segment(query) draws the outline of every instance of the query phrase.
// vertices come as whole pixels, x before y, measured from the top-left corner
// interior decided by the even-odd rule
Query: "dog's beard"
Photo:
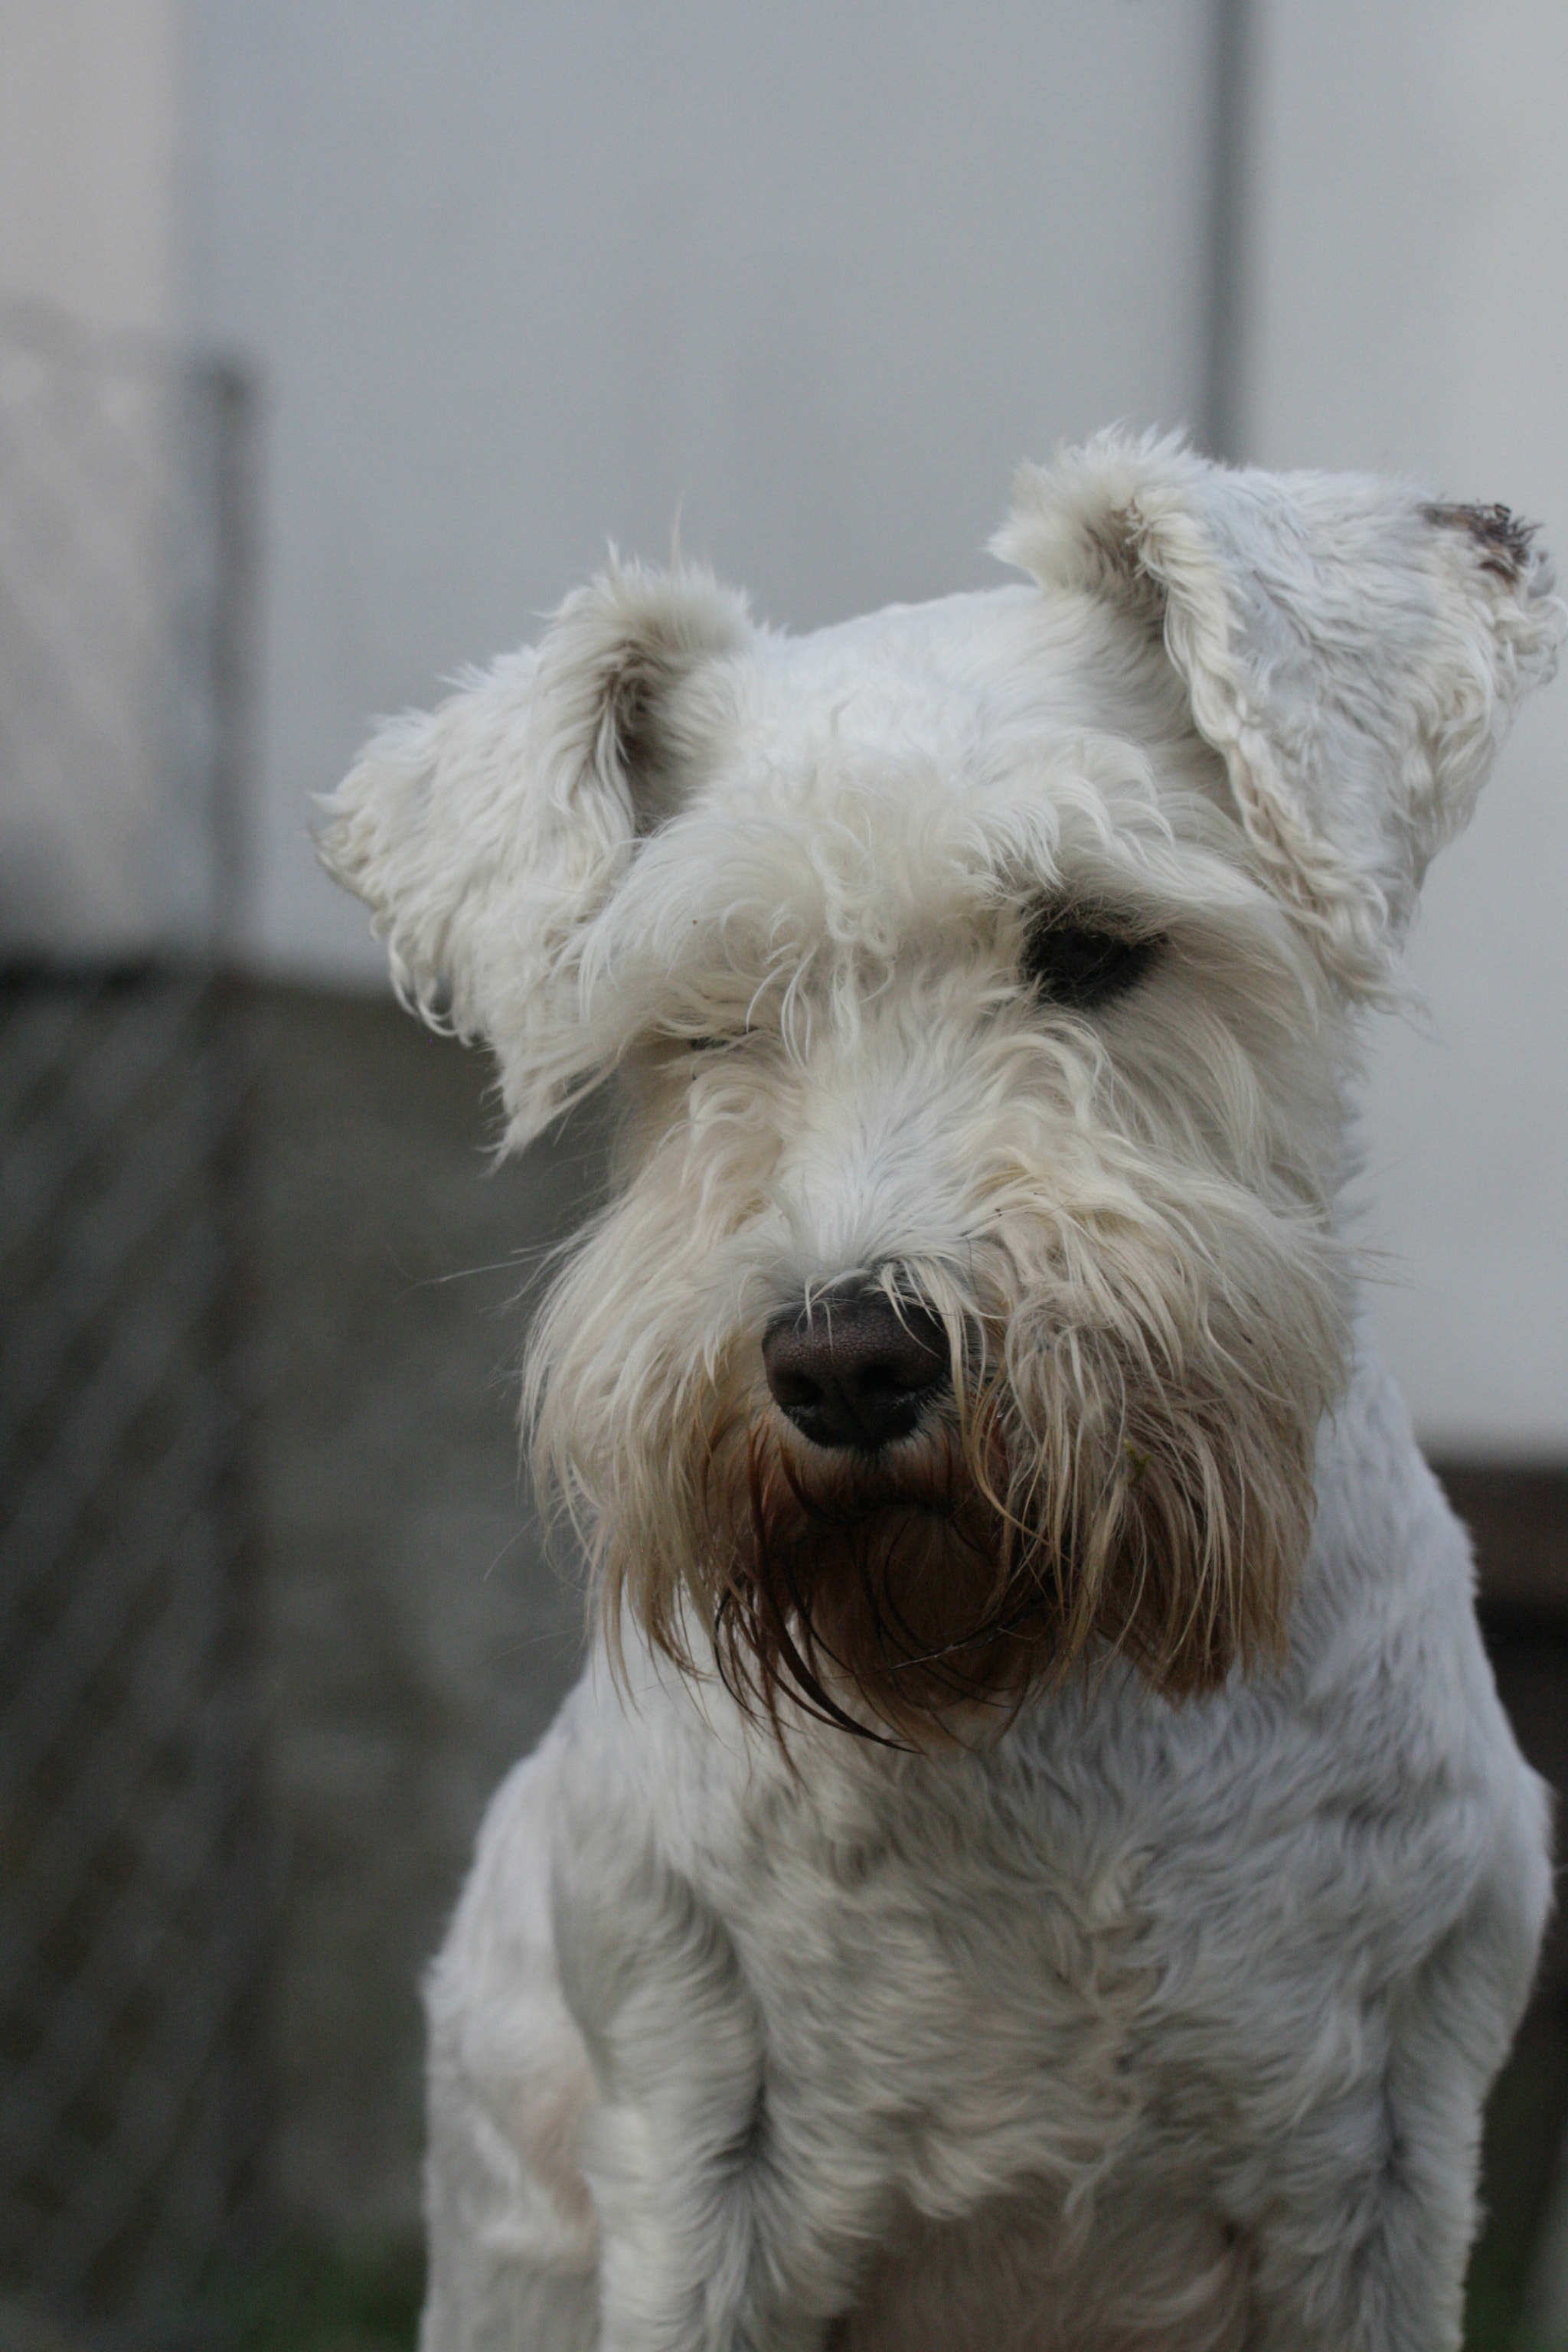
[[[813,1461],[766,1412],[717,1433],[705,1464],[696,1578],[710,1612],[720,1672],[743,1704],[761,1706],[777,1730],[781,1696],[846,1729],[868,1731],[867,1714],[900,1734],[981,1701],[1000,1706],[1024,1685],[1044,1591],[1009,1574],[1006,1525],[951,1425],[877,1462],[840,1454]]]
[[[1098,1349],[1079,1333],[1072,1342],[1072,1378],[959,1382],[958,1396],[927,1430],[868,1459],[805,1446],[763,1398],[750,1395],[716,1409],[699,1433],[682,1538],[622,1524],[605,1551],[605,1600],[617,1612],[624,1595],[653,1643],[687,1667],[701,1667],[692,1633],[707,1626],[721,1675],[742,1704],[784,1735],[794,1708],[854,1731],[921,1748],[1005,1724],[1033,1685],[1064,1678],[1080,1663],[1120,1654],[1172,1699],[1215,1688],[1234,1667],[1278,1654],[1311,1517],[1311,1471],[1319,1397],[1290,1405],[1237,1384],[1195,1392],[1190,1374],[1178,1393],[1131,1377],[1110,1344]]]

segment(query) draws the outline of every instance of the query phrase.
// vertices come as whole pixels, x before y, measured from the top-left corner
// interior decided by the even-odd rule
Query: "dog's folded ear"
[[[495,1046],[509,1118],[508,1143],[520,1145],[560,1108],[589,1058],[574,1042],[575,973],[582,932],[628,869],[637,841],[673,814],[717,719],[719,661],[752,635],[743,600],[695,566],[661,573],[617,562],[563,603],[541,642],[463,677],[457,691],[431,714],[410,714],[385,724],[326,805],[318,846],[330,871],[369,903],[400,994],[431,1021]]]
[[[1340,982],[1354,994],[1381,995],[1430,856],[1466,822],[1518,701],[1554,668],[1565,615],[1531,532],[1501,508],[1436,505],[1405,488],[1359,476],[1275,475],[1211,465],[1173,440],[1110,433],[1018,478],[1014,512],[994,542],[995,551],[1045,583],[1076,587],[1115,602],[1157,631],[1185,684],[1197,732],[1224,758],[1238,815],[1270,885],[1310,931]]]

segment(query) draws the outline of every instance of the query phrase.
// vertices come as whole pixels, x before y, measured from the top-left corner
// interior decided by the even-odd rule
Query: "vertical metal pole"
[[[213,733],[211,905],[208,950],[216,971],[231,971],[237,961],[247,910],[248,871],[246,785],[248,762],[248,658],[254,637],[256,571],[253,475],[257,418],[254,390],[242,372],[232,364],[216,362],[203,371],[211,401],[215,585],[212,655]]]
[[[225,1573],[222,1674],[231,1701],[226,1729],[229,2018],[226,2116],[230,2197],[226,2232],[230,2260],[246,2266],[264,2242],[267,2226],[266,2128],[271,2100],[265,2013],[275,1904],[263,1777],[262,1657],[264,1634],[255,1466],[252,1360],[259,1286],[256,1267],[258,1008],[241,969],[248,899],[249,693],[257,614],[256,480],[258,404],[253,385],[237,367],[219,362],[204,370],[210,405],[213,530],[211,890],[207,974],[212,1055],[213,1175],[220,1267],[214,1338],[222,1465],[218,1496]]]
[[[1255,0],[1214,0],[1214,18],[1205,387],[1200,437],[1208,455],[1234,462],[1245,457],[1245,341],[1250,190],[1248,167],[1257,27]]]

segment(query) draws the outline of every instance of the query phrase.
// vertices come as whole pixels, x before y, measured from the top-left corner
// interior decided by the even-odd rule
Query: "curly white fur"
[[[1024,479],[1000,547],[1029,583],[782,638],[703,574],[616,569],[569,602],[543,641],[374,741],[331,808],[328,861],[370,901],[407,992],[495,1047],[514,1146],[612,1069],[626,1088],[621,1184],[540,1316],[527,1380],[540,1461],[599,1562],[601,1644],[552,1734],[500,1791],[432,1987],[429,2352],[1187,2347],[1424,2352],[1458,2345],[1482,2099],[1522,2008],[1549,1897],[1545,1804],[1502,1719],[1474,1624],[1469,1554],[1365,1339],[1342,1207],[1355,1008],[1386,996],[1426,862],[1467,816],[1518,696],[1553,666],[1561,624],[1544,566],[1512,518],[1367,481],[1226,473],[1165,442],[1109,436]],[[946,1332],[952,1384],[911,1433],[858,1465],[805,1440],[770,1394],[763,1336],[854,1278]],[[1030,985],[1029,941],[1039,923],[1091,925],[1142,944],[1135,985],[1077,1005]]]

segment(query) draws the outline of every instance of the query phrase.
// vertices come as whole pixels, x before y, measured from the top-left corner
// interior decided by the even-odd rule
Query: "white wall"
[[[189,123],[188,0],[5,0],[0,10],[0,296],[47,301],[91,324],[168,334],[183,321],[185,289],[184,161]]]
[[[1245,411],[1247,453],[1268,463],[1402,469],[1447,497],[1503,501],[1541,520],[1568,574],[1568,12],[1558,0],[1261,0],[1251,162],[1254,189]],[[1468,1451],[1568,1452],[1568,675],[1525,712],[1470,833],[1434,869],[1413,951],[1435,1034],[1389,1024],[1377,1039],[1370,1107],[1376,1205],[1369,1233],[1384,1259],[1379,1307],[1394,1360],[1428,1442]]]
[[[275,966],[366,974],[379,968],[361,913],[316,876],[306,835],[310,799],[344,770],[373,713],[432,696],[445,672],[516,641],[602,558],[605,541],[661,559],[679,513],[683,543],[749,588],[767,617],[795,625],[994,576],[980,549],[1002,514],[1014,463],[1110,417],[1192,419],[1202,392],[1211,0],[987,0],[964,10],[936,0],[671,0],[646,9],[598,0],[207,0],[198,318],[205,334],[252,355],[267,384],[267,582],[255,951]]]
[[[190,13],[185,0],[5,0],[0,6],[0,443],[5,490],[0,530],[0,940],[4,952],[135,953],[169,938],[203,935],[211,889],[201,849],[204,776],[196,758],[182,757],[183,728],[205,693],[180,627],[174,583],[180,558],[194,558],[186,463],[163,354],[185,322]]]

